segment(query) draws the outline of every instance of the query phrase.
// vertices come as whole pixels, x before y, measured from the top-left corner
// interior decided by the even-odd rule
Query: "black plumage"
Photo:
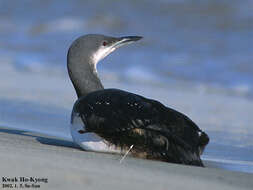
[[[75,114],[79,114],[85,126],[85,132],[93,132],[105,139],[110,143],[118,146],[124,149],[134,145],[132,152],[136,156],[176,163],[180,163],[190,165],[203,166],[200,156],[204,148],[208,143],[209,139],[206,133],[200,130],[198,126],[186,116],[179,112],[165,106],[159,102],[151,99],[148,99],[138,95],[117,89],[106,89],[92,92],[85,96],[78,99],[74,106],[73,111]]]

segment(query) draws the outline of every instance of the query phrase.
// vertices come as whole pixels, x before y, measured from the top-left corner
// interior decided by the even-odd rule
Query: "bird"
[[[209,141],[208,135],[203,131],[190,119],[185,115],[175,110],[164,105],[158,101],[144,97],[140,95],[122,90],[113,88],[105,89],[100,80],[97,70],[97,63],[117,49],[128,44],[141,40],[142,36],[133,36],[115,37],[98,34],[87,34],[78,38],[70,45],[67,56],[67,67],[69,76],[77,95],[77,99],[73,107],[71,115],[70,131],[73,141],[86,151],[123,154],[131,147],[130,155],[134,157],[186,165],[205,167],[200,157]]]

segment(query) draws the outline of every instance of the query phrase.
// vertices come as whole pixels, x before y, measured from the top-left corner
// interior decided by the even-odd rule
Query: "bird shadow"
[[[43,137],[42,135],[33,133],[33,132],[23,130],[13,129],[6,129],[0,128],[0,133],[4,133],[20,135],[30,137],[37,139],[35,140],[42,144],[56,146],[62,147],[75,148],[81,150],[81,149],[78,145],[73,142],[65,140],[59,139],[57,139],[53,137],[47,136],[49,137]]]

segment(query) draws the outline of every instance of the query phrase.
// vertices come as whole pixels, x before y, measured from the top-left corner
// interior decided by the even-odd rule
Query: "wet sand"
[[[253,175],[239,172],[232,172],[219,169],[192,167],[153,161],[144,160],[128,157],[120,164],[121,155],[106,154],[82,151],[76,146],[72,142],[34,133],[0,127],[0,149],[1,155],[0,160],[1,176],[16,177],[26,177],[47,178],[49,183],[40,182],[36,183],[43,189],[114,189],[187,189],[220,189],[224,190],[243,189],[252,189],[253,183],[252,179]],[[32,181],[26,183],[32,185]]]

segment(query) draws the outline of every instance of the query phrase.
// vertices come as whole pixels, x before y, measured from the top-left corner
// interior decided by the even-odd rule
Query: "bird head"
[[[71,58],[76,57],[84,59],[88,59],[92,61],[91,62],[96,64],[97,63],[101,60],[120,47],[121,47],[127,44],[140,40],[142,37],[138,36],[134,36],[114,37],[97,34],[89,34],[80,37],[73,42],[70,48],[68,54],[68,58],[71,53]],[[79,61],[83,62],[82,60]]]

